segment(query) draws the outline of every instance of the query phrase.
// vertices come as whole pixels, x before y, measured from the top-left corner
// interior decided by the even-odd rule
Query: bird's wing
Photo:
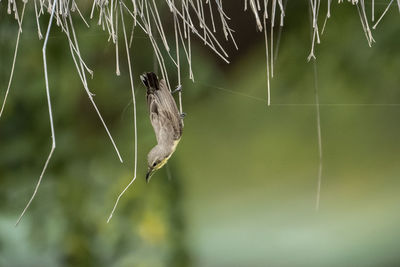
[[[173,140],[179,140],[182,134],[182,129],[183,127],[181,117],[179,112],[175,101],[171,93],[166,84],[165,80],[161,79],[159,83],[159,89],[155,93],[159,102],[161,108],[158,110],[160,111],[159,116],[162,125],[171,124],[172,128],[167,130],[172,130],[173,134]],[[169,121],[169,123],[165,122]]]
[[[153,127],[156,137],[158,143],[160,143],[161,142],[159,133],[161,129],[161,127],[159,115],[159,108],[158,108],[160,104],[157,97],[153,94],[147,94],[147,100],[149,109],[149,113],[150,121]]]
[[[176,123],[173,118],[175,116],[171,116],[171,112],[169,111],[163,106],[164,102],[160,102],[161,100],[159,96],[152,94],[147,95],[148,107],[149,105],[150,120],[154,130],[158,144],[168,143],[172,140],[177,140],[181,137],[181,132],[179,135],[179,129],[175,128]]]

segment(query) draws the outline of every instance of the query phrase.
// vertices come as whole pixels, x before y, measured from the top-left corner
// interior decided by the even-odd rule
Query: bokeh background
[[[133,106],[125,57],[121,57],[121,77],[115,76],[115,51],[106,34],[94,24],[89,30],[77,17],[76,25],[83,57],[95,74],[89,85],[122,154],[125,163],[120,163],[82,86],[72,61],[65,35],[53,26],[48,47],[49,80],[53,107],[57,147],[36,198],[19,226],[15,228],[14,223],[31,195],[51,145],[40,42],[37,37],[32,5],[27,10],[11,92],[0,125],[0,266],[312,266],[400,266],[400,153],[400,87],[400,27],[398,11],[394,4],[373,33],[376,41],[371,49],[367,45],[356,8],[346,3],[332,5],[332,17],[328,22],[320,45],[316,47],[323,153],[323,165],[320,210],[315,212],[317,180],[319,163],[313,66],[306,61],[310,48],[309,12],[306,1],[288,1],[272,87],[272,106],[266,106],[266,74],[263,34],[257,33],[252,13],[243,13],[242,1],[228,1],[224,4],[240,48],[237,52],[231,43],[225,43],[232,64],[227,65],[199,42],[192,43],[195,84],[189,80],[187,67],[183,73],[185,127],[182,141],[168,164],[154,176],[149,184],[145,183],[146,155],[155,142],[145,103],[145,90],[140,84],[139,73],[154,70],[154,58],[150,44],[143,33],[136,32],[132,54],[138,113],[138,178],[122,199],[111,222],[105,223],[117,196],[132,177],[134,162]],[[0,94],[3,99],[10,71],[18,24],[6,12],[6,1],[1,1],[0,9]],[[376,1],[378,15],[386,8],[384,1]],[[172,84],[176,83],[176,75],[170,70]],[[173,31],[167,27],[167,34],[173,37]]]

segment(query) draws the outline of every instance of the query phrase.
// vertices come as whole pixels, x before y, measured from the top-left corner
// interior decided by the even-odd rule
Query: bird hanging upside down
[[[157,145],[151,149],[148,155],[148,170],[146,176],[146,182],[148,182],[155,171],[161,168],[168,160],[174,152],[179,142],[182,135],[183,125],[182,120],[185,114],[180,114],[175,101],[170,90],[168,88],[164,79],[159,80],[153,72],[149,72],[141,75],[140,77],[143,83],[147,88],[147,94],[146,94],[149,111],[150,119],[152,125],[157,139]],[[178,86],[174,91],[181,91],[181,87]]]

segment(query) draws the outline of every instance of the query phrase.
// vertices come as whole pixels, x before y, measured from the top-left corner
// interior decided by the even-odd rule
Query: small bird
[[[171,92],[168,88],[164,79],[159,80],[154,72],[147,72],[140,76],[142,82],[147,87],[147,91],[146,95],[150,118],[157,140],[157,145],[152,148],[148,155],[148,170],[146,176],[146,182],[148,183],[152,175],[165,164],[174,152],[182,136],[183,126],[182,120],[184,115],[179,112],[175,101],[171,93],[178,91],[181,91],[181,86],[178,86],[177,89]]]

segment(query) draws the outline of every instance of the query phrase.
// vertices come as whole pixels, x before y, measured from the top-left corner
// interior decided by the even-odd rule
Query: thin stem
[[[372,28],[375,29],[384,16],[386,14],[390,7],[393,2],[393,0],[391,0],[384,11],[381,16]]]
[[[125,43],[126,53],[128,64],[130,80],[131,87],[132,93],[132,97],[134,112],[134,133],[135,139],[134,154],[135,161],[134,166],[134,175],[132,179],[129,183],[119,195],[110,214],[108,220],[107,218],[107,222],[108,224],[113,215],[118,204],[120,199],[127,190],[133,183],[135,180],[137,176],[137,124],[136,105],[135,92],[133,78],[132,74],[132,70],[129,51],[129,47],[126,32],[125,26],[122,9],[122,5],[120,3],[120,11],[123,30],[124,39]]]
[[[316,115],[317,127],[318,145],[319,157],[318,176],[317,185],[316,206],[316,211],[319,211],[320,203],[321,184],[322,178],[323,156],[322,151],[322,147],[321,126],[320,111],[319,96],[318,79],[317,66],[316,59],[314,59],[313,62],[314,88],[315,86],[315,101]]]
[[[33,200],[34,199],[40,185],[44,174],[47,168],[49,162],[51,158],[56,147],[56,143],[54,127],[50,96],[48,78],[47,65],[46,52],[47,44],[50,31],[54,16],[55,10],[57,4],[57,0],[54,0],[50,18],[42,50],[44,67],[44,68],[46,91],[48,106],[49,115],[51,131],[52,144],[50,152],[48,156],[37,183],[34,191],[29,201],[25,207],[23,211],[19,217],[15,225],[16,226],[18,225]]]
[[[10,89],[13,78],[14,71],[15,67],[16,59],[18,51],[19,45],[20,36],[22,32],[22,31],[21,27],[18,30],[17,38],[15,48],[13,60],[11,70],[10,76],[6,92],[2,105],[0,112],[0,118],[1,118],[6,102]],[[22,23],[24,16],[24,14],[26,3],[24,3],[22,11],[21,20],[21,25],[22,27]]]

